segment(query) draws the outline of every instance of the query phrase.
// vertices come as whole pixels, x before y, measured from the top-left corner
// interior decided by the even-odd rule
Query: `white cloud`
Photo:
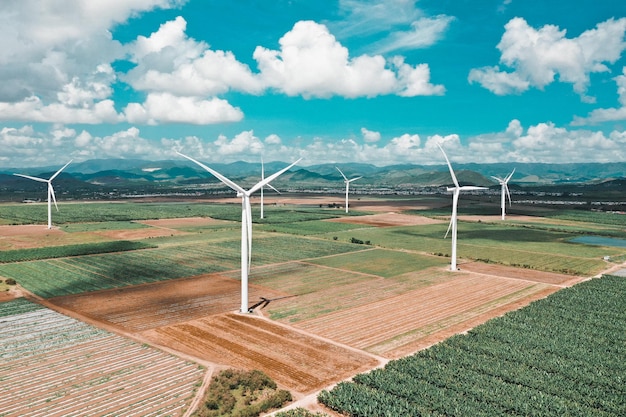
[[[623,74],[614,78],[618,87],[617,91],[618,93],[618,101],[621,105],[621,107],[613,108],[606,108],[596,109],[590,112],[587,117],[575,116],[572,125],[577,126],[607,122],[621,121],[626,120],[626,66],[623,69]]]
[[[361,133],[365,142],[368,143],[377,142],[381,139],[381,135],[380,132],[371,131],[367,129],[364,127],[361,128]]]
[[[143,104],[131,103],[126,107],[124,112],[127,120],[131,123],[147,124],[174,123],[208,124],[228,121],[232,122],[241,120],[243,116],[241,110],[232,106],[225,100],[217,98],[206,100],[195,97],[180,97],[167,93],[150,93]]]
[[[266,85],[290,96],[301,95],[306,98],[317,97],[330,97],[336,95],[351,98],[364,96],[369,97],[385,94],[419,95],[438,94],[433,88],[423,88],[430,85],[428,79],[430,75],[428,67],[423,64],[414,68],[402,63],[396,65],[399,69],[398,75],[389,68],[384,58],[379,55],[372,56],[366,55],[350,58],[348,49],[341,45],[325,26],[312,21],[300,21],[295,24],[292,30],[286,33],[279,41],[281,49],[277,51],[258,46],[253,55],[261,72],[260,77]]]
[[[115,24],[121,23],[140,12],[160,8],[174,7],[184,2],[177,0],[68,0],[60,2],[56,0],[24,0],[3,2],[0,12],[0,37],[3,41],[3,52],[0,56],[0,78],[4,81],[0,85],[0,102],[19,102],[34,96],[46,102],[56,99],[56,94],[75,78],[81,79],[90,74],[100,65],[107,64],[123,56],[122,45],[112,39],[109,29]]]
[[[210,50],[208,44],[190,39],[186,34],[186,21],[180,16],[174,20],[162,24],[159,29],[148,37],[139,36],[136,42],[130,47],[132,59],[138,65],[123,77],[133,88],[142,91],[167,92],[181,96],[195,96],[200,97],[213,96],[233,90],[256,94],[260,93],[263,88],[256,76],[252,73],[248,66],[238,61],[232,52]]]
[[[0,146],[5,150],[0,160],[6,166],[24,167],[49,165],[51,160],[64,160],[72,158],[78,161],[94,158],[138,158],[152,160],[176,159],[175,150],[191,155],[207,163],[244,161],[259,162],[262,156],[265,161],[292,161],[304,156],[303,166],[321,163],[364,162],[381,166],[402,163],[428,165],[445,163],[436,144],[442,145],[453,163],[534,162],[545,163],[600,162],[626,162],[626,131],[614,130],[608,134],[592,130],[572,130],[546,122],[523,128],[519,120],[513,120],[501,131],[462,138],[457,134],[421,136],[416,133],[406,133],[385,141],[370,142],[348,138],[331,140],[318,138],[295,140],[286,145],[277,135],[270,135],[261,140],[253,131],[243,131],[231,137],[219,135],[215,138],[202,138],[195,136],[175,138],[149,138],[142,136],[138,128],[132,127],[103,135],[96,135],[85,129],[79,132],[59,124],[47,131],[39,131],[28,125],[18,128],[3,128],[0,132]]]
[[[517,17],[509,21],[505,26],[505,31],[497,47],[501,53],[500,63],[513,70],[509,72],[498,67],[486,67],[471,70],[468,78],[469,82],[476,82],[498,95],[523,92],[532,87],[541,89],[556,80],[572,84],[574,91],[580,95],[583,101],[592,102],[594,98],[586,96],[591,73],[605,72],[610,71],[606,64],[617,62],[626,46],[624,35],[626,28],[626,18],[608,20],[574,38],[566,38],[566,32],[553,25],[545,25],[539,29],[531,28],[524,19]]]
[[[372,49],[375,53],[382,54],[394,51],[416,49],[429,47],[433,45],[442,38],[444,33],[454,18],[446,15],[440,15],[428,18],[424,17],[414,21],[411,24],[411,29],[406,31],[398,31],[394,32],[386,38],[373,44]]]

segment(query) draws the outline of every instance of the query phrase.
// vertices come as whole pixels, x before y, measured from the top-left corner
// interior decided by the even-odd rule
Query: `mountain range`
[[[152,161],[133,159],[93,159],[70,164],[54,182],[64,183],[64,187],[91,193],[114,188],[150,192],[159,189],[199,188],[203,185],[218,188],[225,188],[212,175],[189,161],[172,160]],[[335,166],[339,167],[348,178],[363,176],[351,186],[366,189],[407,189],[450,185],[452,181],[446,165],[430,165],[426,166],[406,164],[379,167],[371,164],[355,163],[296,166],[273,182],[275,186],[293,190],[337,189],[343,188],[343,179]],[[460,183],[484,186],[496,186],[497,182],[491,176],[503,177],[516,170],[510,182],[510,187],[568,184],[600,184],[614,181],[623,184],[626,177],[626,163],[586,163],[570,164],[508,163],[472,164],[452,164]],[[12,175],[18,173],[48,178],[62,165],[32,168],[9,168],[0,170],[0,189],[6,192],[16,190],[38,190],[42,184]],[[212,168],[243,186],[251,186],[261,179],[261,163],[235,162],[227,164],[209,164]],[[265,174],[269,175],[285,167],[288,163],[276,161],[264,164]]]

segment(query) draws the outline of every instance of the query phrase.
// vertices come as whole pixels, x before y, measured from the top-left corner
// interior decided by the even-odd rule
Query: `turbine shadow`
[[[281,300],[282,299],[296,297],[296,295],[290,295],[288,296],[284,296],[271,299],[266,298],[264,297],[260,297],[260,301],[253,305],[249,307],[249,311],[251,311],[259,307],[264,308],[268,306],[271,301]]]

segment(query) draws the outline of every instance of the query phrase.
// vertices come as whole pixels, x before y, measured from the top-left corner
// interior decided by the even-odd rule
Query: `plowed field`
[[[54,298],[47,300],[56,305],[101,322],[116,326],[132,332],[168,325],[204,316],[238,310],[240,303],[240,282],[217,274],[211,274],[185,279],[159,282],[153,284],[132,286],[116,289]],[[249,285],[249,299],[254,302],[262,297],[270,299],[284,296],[284,293],[256,286]]]
[[[456,279],[412,291],[382,300],[297,323],[296,327],[303,329],[360,349],[383,355],[403,345],[413,343],[437,330],[459,324],[498,307],[514,302],[546,289],[547,285],[518,280],[459,273]]]
[[[302,393],[310,392],[378,365],[377,360],[364,354],[305,334],[262,318],[234,313],[228,313],[208,317],[179,324],[146,331],[141,334],[152,341],[210,361],[246,369],[261,369],[278,383]]]

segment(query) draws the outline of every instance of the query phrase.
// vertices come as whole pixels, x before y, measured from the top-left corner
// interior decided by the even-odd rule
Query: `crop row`
[[[142,242],[132,241],[112,241],[110,242],[101,242],[47,247],[0,251],[0,263],[6,263],[55,258],[80,256],[104,253],[130,251],[156,247]]]
[[[240,243],[237,239],[217,242],[197,242],[168,246],[162,248],[57,259],[5,264],[0,265],[0,275],[14,279],[27,289],[38,295],[46,298],[171,279],[235,269],[240,267]],[[290,236],[266,236],[256,240],[253,249],[253,266],[262,264],[323,256],[361,249],[358,245],[353,245],[316,239],[303,239]]]
[[[98,416],[105,415],[130,416],[140,411],[140,415],[158,414],[179,415],[188,404],[197,384],[204,373],[197,365],[157,350],[106,332],[44,308],[36,308],[31,311],[3,317],[0,327],[0,379],[4,388],[0,403],[3,416],[9,416],[88,415]],[[1,304],[3,311],[25,309],[27,302],[17,300]]]
[[[582,283],[480,326],[465,335],[458,335],[413,356],[390,362],[384,368],[356,376],[353,382],[341,384],[331,391],[321,392],[319,400],[330,407],[351,416],[419,415],[461,415],[484,416],[517,415],[551,416],[555,415],[598,416],[626,416],[626,389],[623,383],[626,367],[623,360],[626,354],[626,317],[622,314],[626,298],[626,278],[606,277]]]

